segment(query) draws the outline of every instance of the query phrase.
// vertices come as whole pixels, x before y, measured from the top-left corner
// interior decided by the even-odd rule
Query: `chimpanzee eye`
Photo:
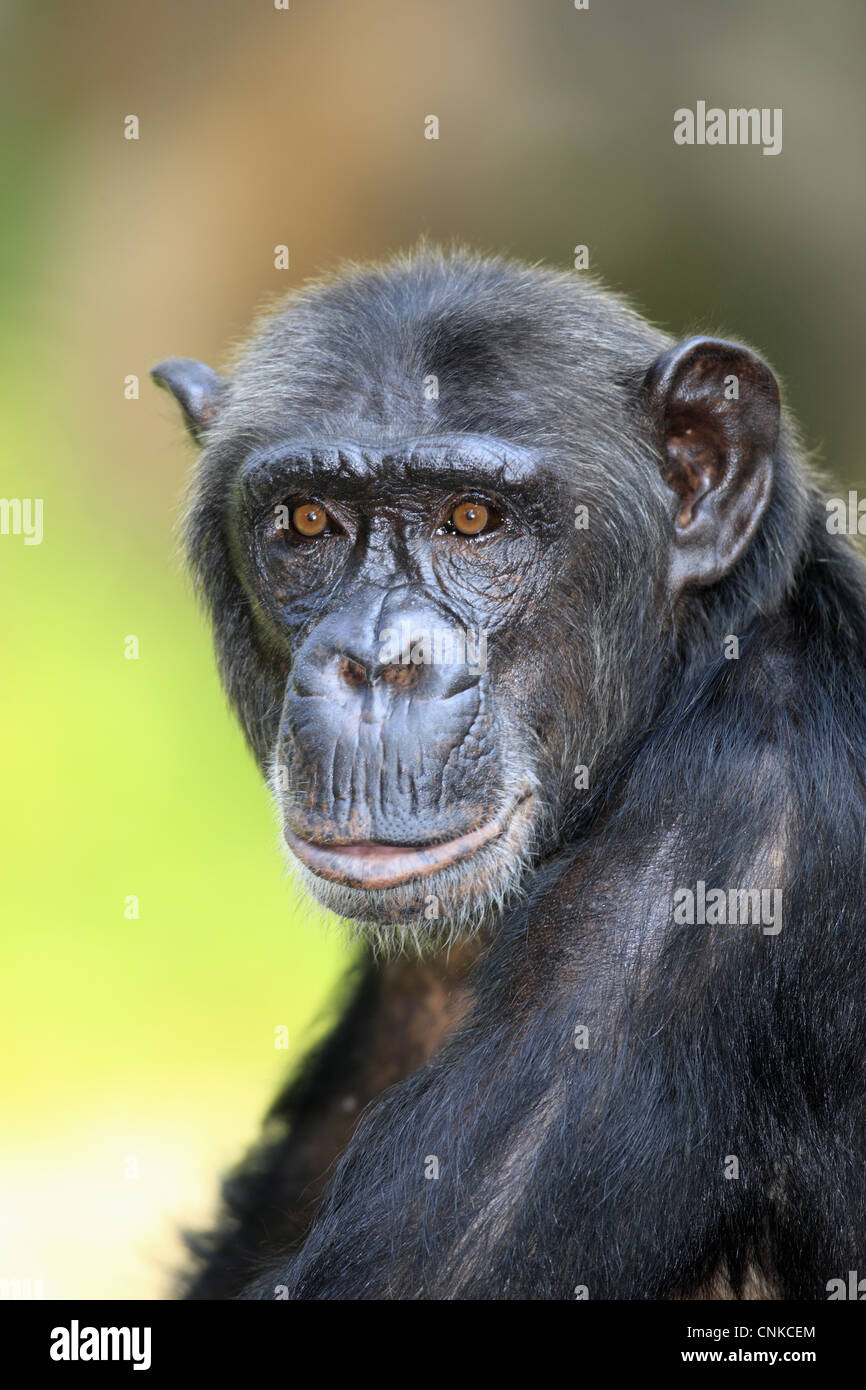
[[[468,536],[474,536],[491,531],[501,524],[502,517],[488,504],[476,499],[465,499],[454,508],[444,529],[448,532]]]
[[[292,527],[298,533],[306,537],[315,537],[321,535],[328,527],[330,519],[328,513],[319,504],[312,502],[304,502],[293,509],[291,516]]]

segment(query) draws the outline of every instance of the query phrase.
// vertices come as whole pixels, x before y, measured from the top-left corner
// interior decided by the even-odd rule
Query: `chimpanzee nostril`
[[[404,665],[388,665],[382,673],[382,678],[394,691],[406,691],[414,689],[419,685],[421,677],[421,670],[420,666]]]
[[[344,683],[352,688],[361,688],[369,683],[367,673],[362,664],[345,655],[340,658],[338,672],[340,678]]]

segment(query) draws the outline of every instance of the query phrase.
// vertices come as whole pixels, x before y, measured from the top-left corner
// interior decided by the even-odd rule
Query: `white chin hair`
[[[379,953],[390,955],[404,951],[421,954],[441,949],[459,939],[464,940],[480,932],[492,915],[500,912],[518,896],[528,859],[506,834],[477,852],[471,859],[391,888],[374,890],[352,888],[320,877],[297,860],[280,836],[288,870],[303,898],[312,899],[344,922],[353,935],[366,940]]]

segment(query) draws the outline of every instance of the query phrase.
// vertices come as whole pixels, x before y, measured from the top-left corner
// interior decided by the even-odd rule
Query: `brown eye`
[[[457,505],[451,514],[450,523],[456,532],[463,535],[472,536],[479,534],[497,520],[496,515],[483,502],[468,500]]]
[[[314,503],[306,502],[294,508],[291,518],[293,529],[303,536],[314,537],[323,533],[328,525],[328,514],[322,507]]]

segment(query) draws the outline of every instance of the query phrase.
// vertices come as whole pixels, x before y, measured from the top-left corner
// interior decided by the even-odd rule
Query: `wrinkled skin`
[[[325,848],[365,844],[430,849],[372,859],[319,853],[312,861],[311,887],[323,876],[332,886],[324,900],[346,917],[398,923],[422,914],[426,899],[441,894],[447,919],[462,909],[469,890],[464,875],[447,871],[464,860],[450,848],[437,868],[438,847],[462,841],[477,892],[479,881],[495,899],[514,878],[513,866],[532,845],[537,818],[533,805],[539,765],[532,728],[543,716],[543,699],[515,681],[515,635],[524,661],[529,650],[542,661],[544,626],[520,623],[538,612],[566,554],[563,519],[569,516],[563,487],[547,480],[542,492],[557,517],[544,538],[543,500],[519,489],[530,464],[501,450],[446,442],[439,447],[343,448],[335,471],[333,456],[311,461],[302,486],[325,503],[339,530],[314,541],[288,532],[273,519],[282,500],[298,492],[297,457],[244,470],[243,486],[256,491],[258,507],[247,510],[246,548],[256,557],[251,586],[275,639],[293,653],[276,749],[287,837],[301,856],[309,842]],[[442,531],[466,489],[496,501],[502,521],[487,535],[470,538]],[[448,661],[412,661],[412,646],[437,633]],[[388,662],[387,634],[400,657]]]

